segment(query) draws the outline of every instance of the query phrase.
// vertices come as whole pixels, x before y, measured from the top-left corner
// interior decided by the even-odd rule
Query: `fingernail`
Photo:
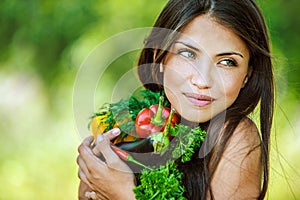
[[[104,136],[102,134],[98,134],[97,138],[96,139],[96,144],[97,144],[102,141],[104,140]]]
[[[120,133],[121,132],[119,128],[115,128],[111,130],[113,131],[111,132],[114,136],[118,136]]]

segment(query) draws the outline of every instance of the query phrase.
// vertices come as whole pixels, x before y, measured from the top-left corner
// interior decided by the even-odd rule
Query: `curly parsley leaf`
[[[182,185],[181,179],[182,177],[182,172],[179,171],[176,164],[172,161],[166,165],[159,168],[151,171],[147,170],[143,170],[140,177],[141,184],[135,187],[133,190],[136,196],[136,199],[140,199],[145,200],[145,199],[150,200],[154,199],[159,200],[174,199],[183,200],[187,199],[183,195],[185,189]]]
[[[179,158],[181,155],[181,162],[183,163],[191,160],[192,155],[195,153],[195,149],[199,149],[201,145],[204,140],[206,133],[207,132],[203,130],[199,127],[191,128],[187,126],[181,124],[177,124],[172,131],[176,135],[175,140],[172,145],[173,150],[172,155],[173,158]]]

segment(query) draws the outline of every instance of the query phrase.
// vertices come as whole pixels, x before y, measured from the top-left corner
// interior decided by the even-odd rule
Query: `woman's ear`
[[[251,66],[249,66],[248,69],[247,77],[250,78],[252,74],[253,70],[253,67]]]
[[[242,88],[244,88],[244,87],[248,81],[248,75],[246,75],[246,76],[243,83]]]
[[[157,49],[154,49],[153,52],[153,63],[157,62],[156,61],[156,59]]]
[[[157,64],[158,59],[157,56],[157,51],[159,50],[155,49],[153,51],[153,64]],[[163,73],[164,72],[164,68],[163,61],[164,63],[164,58],[160,61],[159,68],[159,72]]]
[[[160,67],[159,70],[162,74],[164,72],[164,68],[162,63],[160,63]]]
[[[248,72],[246,76],[245,77],[242,87],[243,89],[244,87],[248,81],[252,74],[252,70],[253,70],[252,66],[249,66]]]

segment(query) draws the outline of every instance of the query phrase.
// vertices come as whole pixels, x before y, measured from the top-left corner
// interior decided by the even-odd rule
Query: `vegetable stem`
[[[131,162],[136,164],[140,166],[145,168],[146,169],[151,170],[153,169],[149,167],[134,159],[134,157],[127,152],[113,145],[111,145],[111,147],[113,150],[122,160]]]
[[[163,137],[167,137],[169,133],[170,128],[173,116],[175,111],[173,107],[170,112],[170,113],[167,124],[166,125],[163,132]]]
[[[157,125],[161,125],[163,122],[162,112],[163,110],[163,103],[164,99],[162,95],[161,97],[160,95],[159,102],[158,106],[157,111],[153,119],[152,118],[152,123]]]
[[[127,161],[129,161],[138,165],[145,168],[146,169],[151,170],[153,169],[149,167],[134,159],[132,155],[130,155],[127,157]]]

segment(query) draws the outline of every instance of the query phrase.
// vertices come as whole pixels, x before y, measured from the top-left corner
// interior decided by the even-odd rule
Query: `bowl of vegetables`
[[[198,126],[192,127],[182,124],[180,117],[170,105],[165,96],[164,92],[155,92],[148,90],[140,90],[137,95],[133,95],[127,99],[122,99],[115,103],[111,103],[103,105],[98,112],[93,115],[89,124],[89,127],[95,139],[98,134],[102,134],[116,127],[121,130],[121,134],[113,140],[111,146],[114,151],[121,159],[125,161],[136,175],[137,185],[134,190],[137,199],[162,199],[167,198],[184,199],[183,194],[185,190],[182,184],[181,179],[183,175],[177,167],[178,162],[184,163],[189,161],[204,140],[206,133]],[[160,185],[159,189],[156,185]]]

